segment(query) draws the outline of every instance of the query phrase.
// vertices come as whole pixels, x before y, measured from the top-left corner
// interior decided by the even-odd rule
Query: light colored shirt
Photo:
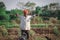
[[[20,22],[21,20],[20,25],[20,29],[23,30],[30,30],[31,26],[30,28],[30,23],[32,16],[28,15],[26,16],[28,17],[22,16],[20,16]]]

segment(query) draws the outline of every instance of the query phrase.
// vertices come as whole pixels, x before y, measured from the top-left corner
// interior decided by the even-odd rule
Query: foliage
[[[2,33],[2,36],[6,37],[8,34],[7,30],[3,24],[1,27],[0,25],[0,33]]]
[[[58,29],[59,28],[55,26],[53,32],[54,30],[54,33],[56,36],[60,35],[60,33]]]
[[[9,23],[5,25],[7,29],[8,28],[19,28],[19,25],[11,23]]]
[[[30,39],[37,40],[48,40],[45,38],[41,38],[41,37],[36,35],[35,31],[31,30],[30,29],[30,33],[29,31],[31,37],[33,37]]]
[[[11,14],[18,14],[22,15],[23,13],[23,11],[18,9],[12,9],[11,12]]]
[[[6,14],[10,15],[11,13],[11,11],[6,10],[6,12],[5,10]]]
[[[31,24],[31,27],[34,28],[34,27],[37,28],[41,28],[46,27],[46,25],[48,26],[48,24],[36,24]]]
[[[41,16],[43,20],[49,20],[50,17],[57,17],[57,12],[55,11],[48,10],[43,10],[41,15],[40,13],[40,17]]]
[[[42,17],[42,20],[47,20],[48,22],[49,18],[46,17]]]
[[[11,10],[11,12],[10,12],[10,19],[16,19],[18,17],[18,15],[23,15],[23,11],[18,9],[13,9],[13,10]],[[18,15],[17,14],[18,14]]]
[[[42,11],[42,12],[41,16],[48,17],[52,16],[51,15],[51,12],[49,10],[46,10]]]
[[[4,3],[2,2],[0,2],[0,9],[5,9],[6,8]]]
[[[57,12],[58,16],[57,14],[58,20],[60,20],[60,10],[57,10]]]
[[[33,10],[36,4],[32,2],[30,2],[28,1],[27,3],[19,2],[18,5],[20,8],[21,9],[27,9],[31,11]]]
[[[6,11],[5,8],[5,4],[2,2],[0,2],[0,20],[9,20],[9,16],[7,15],[5,11]]]
[[[25,5],[25,6],[30,7],[31,6],[32,7],[36,5],[36,4],[31,2],[27,2]]]
[[[19,25],[9,22],[4,21],[6,22],[0,21],[0,25],[5,25],[6,28],[14,28],[14,27],[18,28],[19,26]]]
[[[31,36],[34,36],[36,34],[33,30],[29,30],[31,31],[29,32]]]
[[[41,7],[37,6],[35,11],[36,13],[36,14],[40,15],[42,12]]]
[[[45,38],[43,38],[39,36],[35,36],[34,40],[48,40]]]
[[[0,15],[0,20],[7,20],[8,21],[10,17],[9,16],[8,14],[2,13]]]

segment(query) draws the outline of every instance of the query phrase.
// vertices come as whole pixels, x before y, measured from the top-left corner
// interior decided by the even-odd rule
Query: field
[[[36,3],[38,3],[38,2],[34,3],[33,2],[32,3],[28,1],[26,4],[24,3],[25,1],[24,2],[21,2],[21,3],[19,2],[16,4],[17,6],[16,7],[18,7],[19,6],[20,9],[17,8],[15,8],[14,9],[13,8],[11,10],[7,10],[6,6],[4,2],[0,2],[0,40],[18,40],[21,37],[21,30],[20,30],[20,17],[18,17],[23,15],[23,13],[25,13],[25,12],[23,12],[23,9],[26,9],[27,7],[28,13],[30,13],[32,16],[36,16],[31,19],[31,29],[29,33],[30,33],[30,37],[29,37],[29,40],[60,40],[60,8],[59,8],[59,3],[50,3],[50,4],[41,7],[38,5],[38,6],[36,6]],[[9,7],[13,7],[10,5],[10,1],[9,1],[9,4],[10,6],[8,7],[9,8]],[[6,1],[7,4],[8,4],[8,2]],[[12,4],[13,4],[13,1],[12,1]],[[43,3],[44,4],[44,2]],[[15,3],[14,3],[15,4]],[[18,5],[17,4],[18,4]],[[14,7],[14,6],[13,6]],[[35,6],[36,6],[36,7]],[[34,9],[34,10],[33,10]],[[28,24],[27,25],[28,25]]]
[[[55,28],[53,25],[47,24],[31,24],[32,29],[30,31],[30,40],[60,40],[60,26],[59,28],[60,25],[58,25],[58,27],[55,26]],[[21,32],[20,31],[19,24],[18,26],[15,22],[16,21],[12,21],[12,23],[15,23],[15,24],[10,26],[6,26],[6,27],[3,25],[0,26],[0,40],[18,40],[21,35],[20,34]],[[6,23],[5,22],[5,24],[6,24]],[[7,23],[7,25],[8,25],[8,24]],[[10,24],[9,23],[9,25],[10,25]],[[47,25],[47,26],[46,27],[46,25]]]
[[[31,30],[30,30],[30,40],[60,40],[60,25],[57,24],[56,21],[52,22],[52,23],[50,23],[51,21],[48,22],[46,23],[46,22],[44,23],[40,21],[37,21],[37,22],[39,22],[39,23],[35,23],[36,21],[32,20],[32,23],[31,23]],[[19,26],[20,23],[19,23],[20,21],[19,20],[11,20],[9,23],[8,21],[0,21],[0,24],[1,26],[0,26],[0,40],[18,40],[21,35],[21,32]],[[34,22],[34,23],[33,23]]]

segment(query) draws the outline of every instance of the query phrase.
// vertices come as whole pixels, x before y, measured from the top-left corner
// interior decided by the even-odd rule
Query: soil
[[[52,28],[47,28],[49,29],[43,28],[34,28],[31,30],[35,31],[36,34],[34,36],[30,36],[29,40],[34,40],[33,37],[36,36],[44,37],[48,40],[50,39],[51,40],[57,40],[57,39],[60,40],[59,37],[60,39],[60,36],[58,36],[54,35],[53,30]],[[0,40],[18,40],[19,37],[18,32],[18,28],[10,28],[12,29],[8,29],[8,38],[6,37],[7,38],[1,37],[0,36]]]
[[[48,37],[47,40],[49,39],[52,40],[60,40],[59,37],[60,39],[60,35],[58,36],[55,35],[52,28],[47,28],[49,29],[43,28],[33,28],[35,29],[31,29],[33,30],[37,33],[35,34],[39,34],[38,37],[40,34],[40,37],[46,37],[44,38]],[[60,29],[59,28],[59,30],[60,30]]]

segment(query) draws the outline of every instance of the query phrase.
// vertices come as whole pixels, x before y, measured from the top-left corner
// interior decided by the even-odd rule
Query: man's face
[[[28,10],[24,10],[24,16],[26,17],[29,13],[29,11]]]
[[[29,14],[27,13],[23,15],[25,16],[25,17]]]

